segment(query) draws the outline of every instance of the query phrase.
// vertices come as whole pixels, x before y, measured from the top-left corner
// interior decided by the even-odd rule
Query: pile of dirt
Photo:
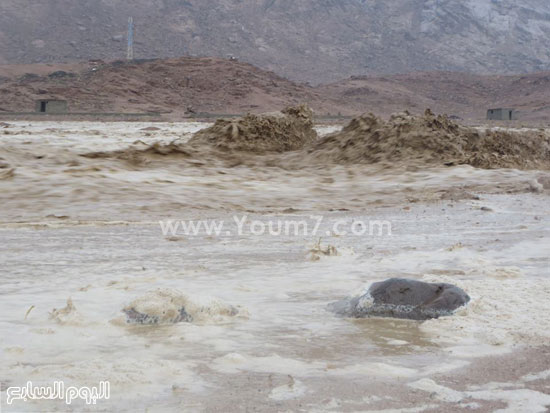
[[[543,130],[528,130],[516,131],[493,129],[486,130],[460,125],[443,115],[436,116],[428,108],[423,116],[415,116],[406,112],[393,115],[386,121],[370,113],[354,119],[340,131],[319,139],[313,127],[312,111],[306,106],[285,108],[282,112],[259,115],[249,115],[233,120],[219,120],[213,126],[199,131],[188,142],[178,139],[169,143],[155,142],[147,145],[142,142],[129,148],[110,152],[96,152],[81,155],[90,158],[119,158],[137,167],[172,156],[185,161],[191,166],[203,166],[207,160],[210,165],[219,161],[227,167],[242,165],[255,166],[282,166],[286,168],[300,168],[310,165],[325,165],[336,164],[345,165],[362,164],[379,165],[385,168],[467,165],[485,169],[496,169],[501,168],[550,170],[550,136]],[[269,156],[247,156],[264,154]]]
[[[308,147],[308,154],[312,159],[326,163],[349,164],[372,164],[381,163],[389,166],[418,164],[447,165],[467,164],[485,169],[502,168],[533,169],[550,169],[550,137],[542,132],[507,132],[496,130],[481,131],[475,128],[462,126],[452,121],[445,115],[436,116],[428,109],[423,116],[413,116],[406,112],[394,115],[387,121],[370,114],[353,119],[342,131],[327,136]]]
[[[505,168],[550,170],[550,137],[545,133],[541,131],[514,132],[495,130],[489,130],[482,133],[479,139],[473,141],[468,149],[468,157],[464,163],[480,168],[486,169]]]
[[[240,151],[255,153],[276,152],[283,152],[295,150],[300,150],[317,139],[317,134],[313,127],[313,112],[305,104],[294,107],[289,107],[279,112],[257,115],[249,114],[241,118],[230,120],[218,120],[213,126],[197,132],[189,142],[192,147],[207,146],[218,149]]]
[[[157,142],[146,144],[140,140],[130,147],[120,150],[85,153],[80,156],[93,159],[102,158],[117,158],[127,162],[132,166],[139,167],[162,158],[173,157],[189,160],[189,165],[202,166],[207,160],[211,164],[217,161],[225,162],[229,166],[237,166],[245,162],[254,163],[254,156],[247,155],[275,154],[303,149],[314,142],[318,137],[317,133],[314,128],[313,113],[309,107],[305,105],[293,107],[288,107],[280,112],[256,115],[250,114],[234,120],[218,120],[213,126],[199,131],[187,142],[177,139],[169,143]]]

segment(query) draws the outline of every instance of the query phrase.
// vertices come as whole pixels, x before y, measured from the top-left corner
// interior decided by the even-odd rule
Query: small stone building
[[[511,108],[496,108],[494,109],[489,109],[487,112],[487,120],[515,120],[516,118],[516,113],[515,109]]]
[[[63,114],[68,112],[68,105],[67,101],[63,100],[45,99],[47,100],[40,100],[36,101],[36,106],[35,111],[41,113],[59,114]]]

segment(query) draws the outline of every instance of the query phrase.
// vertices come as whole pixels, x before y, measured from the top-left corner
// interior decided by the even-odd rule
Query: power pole
[[[134,25],[133,18],[129,16],[128,23],[128,29],[127,38],[128,42],[127,59],[128,60],[130,61],[134,59],[134,50],[133,46],[134,40]]]

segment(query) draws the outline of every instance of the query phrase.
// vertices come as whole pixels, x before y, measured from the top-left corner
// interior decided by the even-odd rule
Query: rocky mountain
[[[36,63],[99,59],[125,58],[127,18],[132,15],[136,23],[136,58],[192,56],[232,56],[298,81],[328,82],[354,75],[400,73],[415,71],[442,70],[482,73],[523,73],[550,69],[550,2],[546,0],[214,0],[44,0],[38,1],[2,0],[0,4],[0,63]]]

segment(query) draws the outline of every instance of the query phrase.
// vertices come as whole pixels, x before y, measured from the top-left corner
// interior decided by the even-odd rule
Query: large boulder
[[[358,318],[375,317],[388,317],[417,320],[426,320],[451,315],[457,309],[465,305],[470,301],[470,297],[461,289],[451,284],[439,283],[429,283],[406,279],[393,278],[385,281],[372,284],[366,294],[333,304],[332,309],[341,316]]]

